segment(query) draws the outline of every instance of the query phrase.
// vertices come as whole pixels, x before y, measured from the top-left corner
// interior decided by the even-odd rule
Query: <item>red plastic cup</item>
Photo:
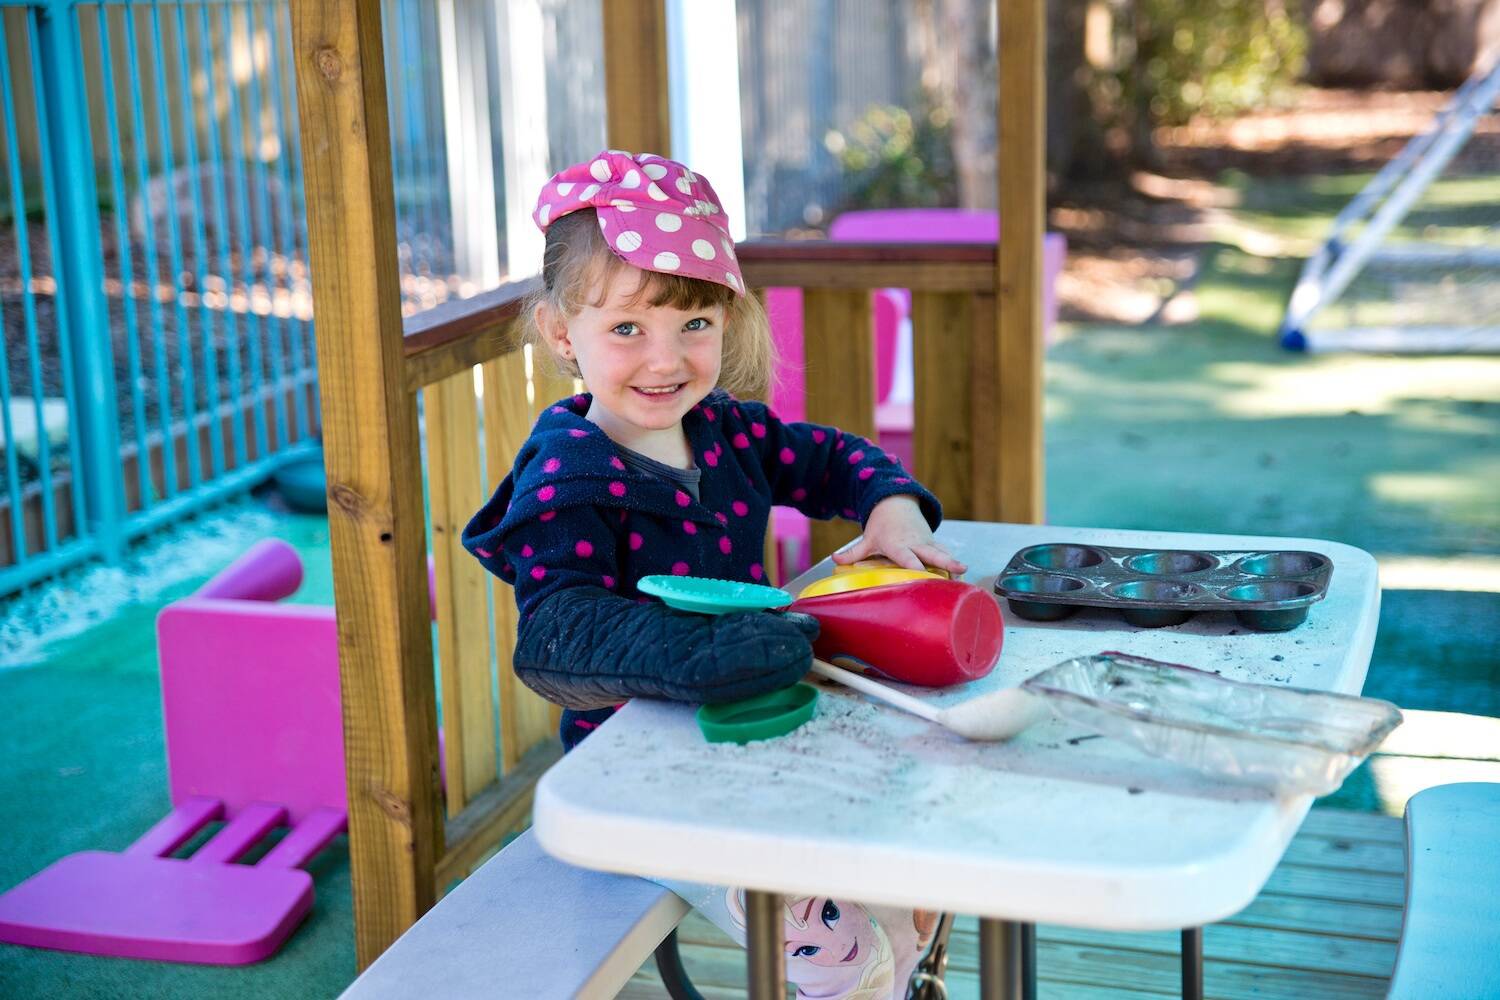
[[[813,647],[819,658],[853,657],[868,669],[896,681],[940,688],[988,675],[998,660],[1003,642],[1003,621],[997,601],[982,589],[956,580],[919,580],[797,600],[789,609],[818,618],[822,630]]]

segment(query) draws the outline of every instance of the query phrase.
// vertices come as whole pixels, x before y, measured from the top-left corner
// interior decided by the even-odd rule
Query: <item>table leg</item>
[[[786,979],[783,928],[783,904],[779,894],[745,890],[748,982],[747,1000],[784,1000]]]
[[[1024,995],[1025,968],[1024,953],[1025,923],[988,918],[979,918],[980,977],[980,1000],[1020,1000]]]
[[[1197,927],[1181,930],[1181,992],[1184,1000],[1203,1000],[1203,928]]]

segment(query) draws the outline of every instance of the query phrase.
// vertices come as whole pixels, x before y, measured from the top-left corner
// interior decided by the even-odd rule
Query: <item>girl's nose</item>
[[[682,355],[675,338],[667,337],[653,339],[648,357],[648,365],[652,371],[665,372],[675,372],[680,368]]]

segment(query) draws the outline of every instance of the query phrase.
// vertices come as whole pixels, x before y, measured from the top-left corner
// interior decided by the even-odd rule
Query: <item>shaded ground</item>
[[[1385,599],[1366,691],[1418,711],[1400,753],[1374,757],[1331,800],[1345,807],[1396,812],[1413,789],[1447,780],[1500,779],[1490,716],[1500,716],[1500,510],[1493,498],[1500,466],[1500,358],[1404,358],[1292,355],[1278,349],[1272,336],[1299,263],[1286,252],[1328,220],[1328,189],[1352,183],[1346,179],[1233,179],[1232,185],[1155,175],[1182,188],[1183,197],[1140,196],[1170,216],[1151,244],[1119,230],[1129,249],[1104,253],[1109,228],[1135,208],[1079,204],[1076,211],[1102,213],[1092,245],[1079,233],[1079,245],[1131,274],[1131,281],[1101,281],[1096,292],[1155,289],[1151,315],[1169,298],[1192,305],[1185,322],[1071,323],[1048,356],[1046,401],[1048,521],[1057,524],[1316,536],[1364,547],[1380,559]],[[9,836],[0,860],[0,886],[9,886],[67,852],[87,848],[120,849],[168,810],[151,623],[159,604],[196,585],[187,579],[50,650],[44,666],[0,671],[0,699],[11,711],[0,736],[0,826]],[[347,851],[339,842],[313,865],[319,900],[308,922],[275,959],[249,969],[207,969],[70,956],[0,946],[0,996],[306,997],[335,995],[354,973]],[[307,598],[328,599],[326,524],[288,516],[276,529],[304,551],[314,571]],[[1192,260],[1192,296],[1176,294],[1150,270]],[[1171,232],[1173,212],[1200,229],[1186,247]],[[1207,223],[1191,212],[1222,211]]]
[[[1151,168],[1101,182],[1074,183],[1051,199],[1048,226],[1068,236],[1070,260],[1057,290],[1063,320],[1138,323],[1150,319],[1191,320],[1192,312],[1162,313],[1170,299],[1196,279],[1202,250],[1217,239],[1247,239],[1252,252],[1267,256],[1308,256],[1326,231],[1328,222],[1359,190],[1365,175],[1377,171],[1413,137],[1426,131],[1450,98],[1446,92],[1371,92],[1306,88],[1293,109],[1250,113],[1230,121],[1200,120],[1179,128],[1158,131],[1159,161]],[[1237,226],[1246,189],[1264,195],[1271,203],[1282,190],[1276,180],[1319,176],[1331,179],[1320,204],[1303,206],[1311,227],[1276,225],[1248,232]],[[1500,115],[1483,117],[1449,169],[1500,173]]]

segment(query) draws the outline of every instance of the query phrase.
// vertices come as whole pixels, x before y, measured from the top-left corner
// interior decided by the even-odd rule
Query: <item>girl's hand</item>
[[[846,565],[881,554],[901,567],[920,570],[930,566],[947,570],[956,577],[966,572],[967,567],[936,542],[915,498],[909,495],[895,495],[880,501],[873,509],[866,522],[863,536],[850,548],[833,556],[834,563]]]

